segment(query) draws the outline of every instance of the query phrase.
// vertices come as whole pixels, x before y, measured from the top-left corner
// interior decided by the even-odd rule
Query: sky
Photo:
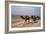
[[[12,6],[11,11],[13,16],[14,15],[33,15],[40,16],[40,11],[41,11],[40,7],[36,7],[26,6]]]

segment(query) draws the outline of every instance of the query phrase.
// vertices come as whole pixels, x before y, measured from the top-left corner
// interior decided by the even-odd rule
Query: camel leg
[[[26,19],[24,23],[27,21]]]
[[[28,20],[28,25],[30,22],[30,20]]]

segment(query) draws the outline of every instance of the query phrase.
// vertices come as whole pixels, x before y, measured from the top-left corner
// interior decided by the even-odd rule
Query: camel
[[[40,19],[40,17],[38,16],[31,16],[31,19],[33,19],[34,23],[38,23],[35,21]]]
[[[28,16],[24,16],[26,17],[20,16],[20,17],[26,21],[24,23],[28,20],[29,23],[30,17]]]

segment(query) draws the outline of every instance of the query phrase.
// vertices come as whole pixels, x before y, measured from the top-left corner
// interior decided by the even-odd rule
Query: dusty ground
[[[34,23],[32,19],[30,19],[30,23],[28,23],[28,20],[25,22],[26,21],[20,18],[14,18],[14,19],[12,19],[12,28],[16,28],[17,27],[18,28],[18,27],[39,27],[41,23],[40,20],[37,20],[38,22],[36,23]],[[25,23],[24,22],[25,22]]]

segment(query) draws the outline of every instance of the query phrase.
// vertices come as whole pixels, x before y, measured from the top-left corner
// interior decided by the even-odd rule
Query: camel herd
[[[29,23],[30,21],[29,22],[30,18],[35,22],[33,23],[38,23],[35,21],[40,20],[40,16],[30,16],[32,17],[27,16],[23,17],[25,16],[19,16],[26,21],[24,23],[28,20]]]

